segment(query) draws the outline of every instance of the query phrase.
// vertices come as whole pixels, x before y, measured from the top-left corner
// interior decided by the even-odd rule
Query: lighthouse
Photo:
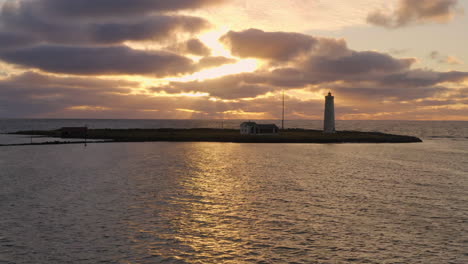
[[[336,132],[335,127],[335,121],[334,102],[334,95],[333,97],[330,91],[327,96],[325,98],[325,104],[324,123],[324,133],[334,133]]]

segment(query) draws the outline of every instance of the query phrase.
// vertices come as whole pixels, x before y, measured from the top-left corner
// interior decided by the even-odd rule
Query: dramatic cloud
[[[165,96],[151,96],[147,94],[130,93],[131,88],[138,87],[140,83],[118,80],[104,80],[92,77],[57,77],[28,72],[24,74],[5,79],[0,81],[0,116],[17,117],[36,117],[143,118],[261,118],[278,118],[281,114],[281,94],[245,100],[222,101],[209,99],[210,97],[194,97],[180,96],[179,93],[191,89],[168,87],[161,89],[155,88],[153,92],[172,91]],[[467,112],[463,108],[459,109],[449,106],[464,104],[468,95],[468,89],[449,89],[437,86],[423,87],[415,89],[399,88],[382,90],[369,84],[347,83],[326,85],[326,89],[332,89],[341,101],[336,110],[339,118],[371,118],[375,115],[385,119],[406,118],[400,113],[417,111],[417,118],[431,118],[434,114],[441,115],[447,114],[454,118],[463,116]],[[219,86],[233,87],[231,92],[226,92],[227,95],[238,92],[236,99],[240,97],[249,98],[244,95],[261,94],[267,85],[246,85],[256,79],[248,74],[240,74],[202,82],[181,83],[180,85],[210,90],[221,95],[223,91]],[[323,98],[309,99],[287,95],[287,117],[294,118],[320,119],[323,112]],[[320,92],[322,87],[309,88],[314,92]],[[411,104],[401,104],[405,100],[411,100]],[[430,110],[436,106],[438,111]],[[422,111],[416,108],[423,107]]]
[[[380,10],[370,13],[367,18],[367,22],[379,26],[390,28],[396,28],[406,26],[412,24],[417,24],[429,22],[445,23],[451,20],[455,15],[457,10],[458,0],[400,0],[398,8],[392,13],[388,13]]]
[[[257,96],[265,94],[270,91],[273,91],[275,88],[269,85],[260,83],[255,83],[255,75],[247,73],[242,73],[244,74],[231,75],[219,78],[209,80],[189,82],[174,82],[168,87],[153,88],[153,91],[166,91],[170,93],[178,93],[183,92],[187,93],[192,92],[196,92],[207,93],[212,96],[224,99],[254,98]]]
[[[266,32],[254,29],[241,32],[230,32],[221,38],[222,41],[227,42],[234,54],[243,57],[259,57],[267,61],[282,62],[289,66],[282,68],[277,68],[271,72],[257,73],[257,78],[263,78],[268,83],[276,86],[299,87],[309,84],[348,80],[371,80],[391,74],[407,71],[417,61],[413,58],[397,59],[387,54],[371,51],[356,52],[348,48],[346,42],[341,39],[319,38],[297,33],[281,32]]]
[[[361,101],[366,97],[366,101],[373,100],[380,103],[384,101],[392,101],[397,102],[414,100],[424,98],[430,98],[446,92],[451,91],[447,88],[438,86],[418,87],[408,89],[408,87],[394,87],[390,89],[382,89],[382,87],[377,87],[367,84],[352,84],[340,85],[332,85],[328,87],[333,90],[333,91],[348,100]]]
[[[387,85],[393,87],[412,87],[431,86],[443,83],[455,83],[459,84],[468,79],[468,72],[459,72],[455,71],[447,72],[439,72],[424,70],[413,70],[405,72],[396,74],[387,75],[377,80],[381,85]]]
[[[101,24],[97,24],[89,25],[89,28],[84,33],[89,36],[90,39],[99,43],[120,43],[128,40],[135,41],[143,41],[150,40],[154,41],[163,40],[174,34],[181,32],[186,33],[196,33],[208,27],[209,23],[203,19],[195,17],[179,16],[153,16],[142,19],[141,21],[130,21],[117,23]]]
[[[33,44],[37,42],[37,39],[28,35],[18,34],[19,33],[5,32],[0,32],[0,50],[5,49],[9,49],[21,47],[26,46]]]
[[[204,44],[198,39],[190,39],[188,41],[171,46],[166,49],[170,50],[184,54],[190,54],[200,56],[208,56],[211,54],[211,50]]]
[[[347,75],[354,75],[372,73],[391,73],[410,69],[408,68],[416,61],[413,59],[396,59],[388,55],[376,52],[368,51],[366,52],[352,52],[349,56],[345,56],[338,58],[331,58],[323,56],[314,56],[309,59],[304,66],[307,71],[327,75],[341,76],[345,77]]]
[[[127,94],[131,91],[130,88],[137,87],[139,83],[119,80],[120,81],[103,80],[92,78],[64,78],[48,76],[30,72],[29,72],[3,80],[0,80],[0,105],[2,105],[0,112],[0,116],[7,116],[20,117],[38,115],[62,111],[70,106],[86,104],[100,106],[103,102],[103,97],[122,95]]]
[[[209,22],[201,18],[188,16],[168,15],[153,15],[133,17],[120,17],[109,19],[103,21],[69,20],[59,21],[55,18],[31,9],[25,4],[19,5],[5,5],[0,16],[0,29],[5,32],[14,32],[18,37],[22,35],[39,42],[45,42],[57,44],[112,44],[121,43],[127,41],[159,41],[176,37],[180,33],[186,33],[193,34],[209,27]],[[22,1],[21,3],[30,3]]]
[[[42,9],[44,12],[55,15],[66,17],[104,17],[109,16],[113,17],[133,15],[140,15],[157,12],[174,11],[190,9],[195,9],[222,3],[226,1],[222,0],[145,0],[68,0],[41,0],[36,8]]]
[[[5,117],[61,117],[69,118],[78,117],[101,118],[170,118],[221,117],[225,111],[237,112],[238,109],[256,109],[260,106],[254,107],[247,103],[235,103],[215,102],[206,97],[168,96],[159,97],[142,94],[129,93],[129,88],[138,87],[138,83],[119,80],[103,80],[92,77],[83,78],[77,77],[57,77],[28,72],[24,74],[5,79],[0,81],[0,116]]]
[[[36,68],[45,71],[57,73],[64,73],[82,75],[112,75],[116,74],[131,75],[151,75],[156,77],[175,76],[180,74],[193,72],[196,68],[190,59],[181,56],[169,53],[135,50],[124,46],[102,47],[86,47],[56,46],[44,45],[10,51],[0,52],[0,58],[7,62],[20,65],[24,67]]]
[[[8,87],[13,89],[21,86],[21,90],[26,90],[35,91],[36,93],[40,93],[44,90],[35,88],[38,87],[55,89],[55,87],[59,87],[62,89],[71,89],[80,88],[81,90],[92,91],[97,91],[111,93],[129,93],[131,88],[135,88],[139,86],[139,83],[130,81],[118,80],[119,81],[105,80],[96,78],[76,77],[61,77],[45,75],[32,72],[26,72],[19,75],[14,75],[7,79],[0,81],[2,84],[2,90]]]
[[[198,64],[201,69],[205,68],[209,68],[216,67],[226,64],[231,64],[236,62],[236,60],[220,56],[214,57],[215,56],[211,56],[209,57],[205,57],[200,60]]]
[[[412,58],[395,58],[388,54],[371,51],[355,51],[348,48],[345,41],[336,39],[316,38],[305,35],[295,34],[301,39],[314,39],[314,47],[307,52],[303,52],[301,56],[285,61],[286,67],[278,67],[271,70],[265,69],[254,72],[227,76],[211,80],[183,83],[175,82],[168,86],[156,88],[157,91],[165,91],[169,93],[192,92],[206,93],[214,97],[227,100],[246,98],[253,98],[284,89],[292,90],[297,89],[308,89],[320,87],[354,90],[359,94],[366,92],[377,95],[379,90],[385,95],[401,98],[416,97],[419,93],[422,98],[432,95],[436,92],[445,91],[444,83],[450,83],[459,84],[468,79],[468,73],[462,72],[438,72],[411,68],[417,59]],[[255,34],[282,37],[291,33],[283,32],[270,33],[257,30],[249,30],[249,36],[253,39],[258,39]],[[264,54],[264,59],[274,61],[279,58],[276,52]],[[231,44],[231,49],[236,50],[238,46]],[[367,90],[359,90],[364,86]],[[243,43],[234,42],[239,46]],[[293,45],[286,50],[293,49]],[[276,41],[271,40],[274,46]],[[336,86],[337,82],[341,86]],[[396,96],[401,93],[401,97]]]
[[[230,48],[232,54],[244,58],[256,58],[283,61],[287,61],[292,59],[311,50],[318,41],[314,38],[304,34],[284,32],[267,32],[257,29],[250,29],[245,31],[239,32],[230,31],[220,39],[222,42]]]

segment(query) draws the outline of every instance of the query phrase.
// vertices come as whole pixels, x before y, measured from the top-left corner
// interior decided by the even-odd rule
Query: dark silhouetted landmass
[[[325,134],[321,131],[316,130],[294,129],[288,129],[283,131],[277,135],[241,135],[239,130],[221,129],[89,129],[87,139],[98,140],[105,140],[113,142],[221,142],[244,143],[412,143],[423,142],[418,137],[387,134],[376,132],[342,131],[332,134]],[[61,137],[61,130],[54,130],[50,131],[20,131],[12,134],[33,135],[38,135],[50,137]]]

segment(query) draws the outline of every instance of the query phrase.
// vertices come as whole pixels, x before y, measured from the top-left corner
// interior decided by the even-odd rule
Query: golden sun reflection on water
[[[236,263],[240,256],[249,256],[252,252],[246,243],[252,232],[261,231],[254,228],[256,219],[252,214],[253,210],[249,205],[257,203],[256,190],[258,185],[252,184],[248,172],[248,164],[243,164],[232,162],[233,158],[243,151],[243,146],[238,144],[219,144],[215,143],[203,144],[207,148],[200,148],[200,144],[194,143],[173,145],[181,151],[179,156],[170,158],[173,162],[163,168],[159,167],[147,172],[144,177],[132,180],[139,188],[139,206],[131,209],[137,211],[145,210],[145,216],[140,216],[127,223],[136,235],[132,239],[134,246],[134,251],[141,252],[154,256],[157,261],[162,260],[181,261],[181,263]],[[144,162],[134,165],[135,170],[142,170],[149,167],[153,160],[167,160],[164,156],[148,156]],[[156,175],[164,175],[161,179]]]
[[[207,143],[198,144],[194,143],[186,151],[183,162],[183,167],[188,168],[185,175],[178,183],[180,191],[171,197],[171,207],[178,208],[178,212],[171,212],[170,229],[176,231],[176,238],[179,247],[173,247],[171,252],[164,252],[166,257],[174,256],[187,263],[239,263],[240,258],[248,262],[260,263],[275,255],[292,261],[302,259],[308,251],[295,245],[299,241],[305,241],[308,228],[306,211],[310,208],[300,203],[303,190],[302,184],[289,179],[289,175],[295,172],[281,173],[274,172],[281,167],[283,172],[286,165],[281,161],[281,155],[268,153],[280,150],[275,146],[271,145],[262,150],[256,149],[254,145]],[[294,220],[301,225],[295,226]],[[263,159],[269,162],[258,162]],[[243,158],[238,157],[245,154]]]
[[[184,206],[186,210],[182,216],[173,221],[174,229],[178,230],[181,235],[178,240],[193,250],[200,259],[216,256],[225,262],[234,261],[233,256],[247,255],[248,251],[243,246],[243,230],[249,222],[242,222],[249,202],[255,201],[255,197],[250,196],[248,190],[254,186],[249,186],[247,175],[232,175],[241,168],[233,168],[234,164],[225,158],[239,152],[240,145],[230,144],[207,149],[198,149],[194,155],[188,155],[186,161],[192,169],[191,177],[180,183],[186,192],[183,196],[175,197],[176,202]]]

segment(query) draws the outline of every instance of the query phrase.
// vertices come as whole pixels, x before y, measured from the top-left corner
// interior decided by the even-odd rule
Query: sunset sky
[[[165,0],[0,0],[0,118],[102,118],[197,119],[214,118],[237,119],[276,119],[281,117],[281,93],[285,90],[287,119],[321,119],[323,115],[324,97],[330,90],[335,95],[337,119],[394,120],[468,120],[468,3],[464,0]]]

